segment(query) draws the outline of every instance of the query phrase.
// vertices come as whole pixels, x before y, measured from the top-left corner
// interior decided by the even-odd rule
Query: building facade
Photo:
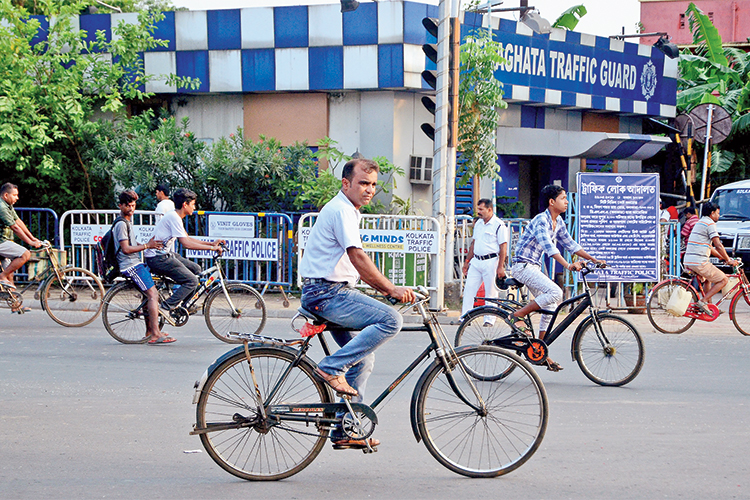
[[[199,11],[166,12],[154,35],[169,44],[142,54],[147,74],[189,76],[201,80],[198,90],[176,89],[161,79],[150,82],[144,90],[157,94],[154,102],[169,106],[179,119],[187,116],[195,135],[209,142],[243,128],[245,136],[256,141],[261,133],[287,144],[299,141],[312,145],[325,136],[333,138],[344,152],[385,157],[406,170],[418,160],[433,156],[433,143],[420,131],[420,124],[434,120],[419,100],[429,91],[420,73],[430,67],[421,45],[432,41],[420,22],[425,16],[437,17],[437,7],[416,2],[383,0],[361,4],[355,12],[340,13],[340,4]],[[504,85],[508,109],[502,112],[497,135],[498,169],[502,180],[494,185],[496,194],[527,205],[526,216],[536,214],[536,194],[541,186],[555,182],[573,191],[575,174],[582,169],[609,169],[616,172],[640,172],[640,161],[655,154],[669,140],[641,134],[644,117],[670,118],[675,115],[677,63],[650,46],[555,29],[549,34],[536,34],[521,23],[466,13],[462,19],[462,34],[474,29],[491,29],[505,48],[506,63],[495,74]],[[428,173],[422,171],[418,179],[399,179],[393,194],[411,201],[417,212],[432,213],[432,191]],[[136,22],[136,14],[81,15],[77,21],[93,40],[98,29],[111,38],[113,26],[121,22]],[[493,183],[483,181],[474,196],[490,197],[493,192]],[[458,203],[472,205],[471,188],[457,191]]]
[[[694,0],[693,2],[703,13],[707,15],[718,31],[725,45],[744,47],[746,51],[750,46],[748,39],[750,35],[750,0]],[[691,2],[684,0],[640,0],[640,17],[644,33],[661,32],[667,32],[672,42],[681,45],[689,45],[693,43],[693,37],[690,30],[689,21],[685,13]],[[642,43],[654,43],[657,39],[647,38]]]

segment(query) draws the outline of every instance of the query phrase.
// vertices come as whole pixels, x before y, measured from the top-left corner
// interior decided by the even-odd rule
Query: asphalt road
[[[379,413],[380,423],[374,435],[383,442],[378,452],[367,456],[358,451],[334,451],[328,446],[307,469],[283,482],[249,483],[223,472],[203,450],[198,438],[188,434],[195,420],[195,406],[191,404],[193,383],[213,360],[231,347],[210,336],[201,316],[192,317],[185,327],[169,330],[179,341],[166,346],[121,345],[108,336],[99,319],[87,327],[72,330],[57,325],[32,303],[36,310],[21,317],[0,308],[0,498],[217,498],[312,499],[345,498],[510,498],[515,499],[750,498],[750,385],[748,381],[750,338],[742,337],[724,317],[709,328],[698,325],[685,334],[670,336],[653,332],[644,316],[631,316],[646,340],[646,363],[640,375],[625,388],[601,388],[588,381],[569,357],[570,335],[566,334],[551,347],[551,355],[566,368],[558,374],[540,370],[550,401],[550,421],[542,446],[526,464],[508,476],[481,480],[464,478],[440,466],[411,435],[407,406],[416,378],[413,374]],[[423,335],[403,334],[380,349],[368,396],[377,395],[426,343]],[[288,319],[270,319],[264,333],[291,338]]]

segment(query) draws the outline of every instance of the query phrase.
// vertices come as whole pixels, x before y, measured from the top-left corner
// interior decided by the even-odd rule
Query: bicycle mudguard
[[[239,345],[219,357],[206,369],[200,379],[195,382],[194,387],[195,392],[193,399],[193,404],[197,404],[200,395],[207,380],[221,363],[234,356],[240,353],[244,355],[244,345]],[[248,343],[248,349],[261,348],[268,347],[268,345],[259,342],[257,343]],[[291,354],[296,356],[299,352],[297,350],[277,345],[276,348],[288,351]]]

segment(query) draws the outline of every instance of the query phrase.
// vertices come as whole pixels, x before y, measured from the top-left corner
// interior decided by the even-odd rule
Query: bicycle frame
[[[373,423],[377,425],[377,415],[374,411],[414,370],[434,352],[446,368],[448,382],[457,397],[473,410],[480,413],[484,411],[484,403],[476,388],[471,386],[480,403],[480,407],[471,402],[458,387],[453,376],[453,369],[463,369],[460,363],[451,363],[449,358],[455,356],[455,351],[448,341],[433,313],[427,313],[424,307],[424,302],[420,302],[415,305],[423,319],[423,324],[415,326],[404,326],[401,332],[427,332],[432,341],[398,377],[369,405],[358,403],[329,403],[309,405],[293,403],[275,406],[271,404],[276,394],[284,384],[293,369],[305,358],[313,336],[308,336],[302,341],[297,340],[291,341],[256,335],[249,336],[244,345],[229,352],[225,356],[233,355],[242,348],[246,354],[251,373],[254,373],[249,354],[249,348],[270,343],[289,348],[293,345],[302,344],[295,351],[295,357],[263,400],[257,402],[265,418],[266,408],[273,410],[278,409],[282,412],[273,416],[279,421],[289,420],[333,424],[338,423],[340,419],[332,418],[309,417],[301,414],[309,413],[314,408],[327,414],[347,412],[352,410],[360,411],[370,419]],[[351,331],[347,329],[330,328],[320,332],[316,335],[326,356],[330,355],[330,350],[322,332],[327,331]],[[418,429],[414,401],[412,401],[411,416],[412,429],[417,440],[421,442],[421,435]],[[196,429],[190,434],[199,434],[216,430],[215,426],[204,429]],[[196,388],[196,394],[201,393],[203,379]],[[250,345],[248,340],[256,340]],[[297,317],[306,317],[299,313]]]

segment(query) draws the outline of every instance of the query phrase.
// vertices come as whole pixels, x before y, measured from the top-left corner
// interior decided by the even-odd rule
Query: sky
[[[583,4],[588,12],[579,22],[576,31],[601,36],[609,36],[621,33],[624,26],[626,35],[636,33],[636,25],[640,18],[640,4],[638,0],[528,0],[529,6],[534,6],[539,11],[541,16],[552,22],[565,10],[576,5]],[[311,4],[326,4],[337,3],[338,0],[184,0],[173,0],[174,5],[178,7],[186,7],[192,10],[201,10],[272,6],[281,6]],[[506,0],[500,7],[515,7],[521,4],[516,0]],[[502,18],[517,18],[517,13],[503,13]],[[431,3],[437,4],[437,0],[416,0]]]

